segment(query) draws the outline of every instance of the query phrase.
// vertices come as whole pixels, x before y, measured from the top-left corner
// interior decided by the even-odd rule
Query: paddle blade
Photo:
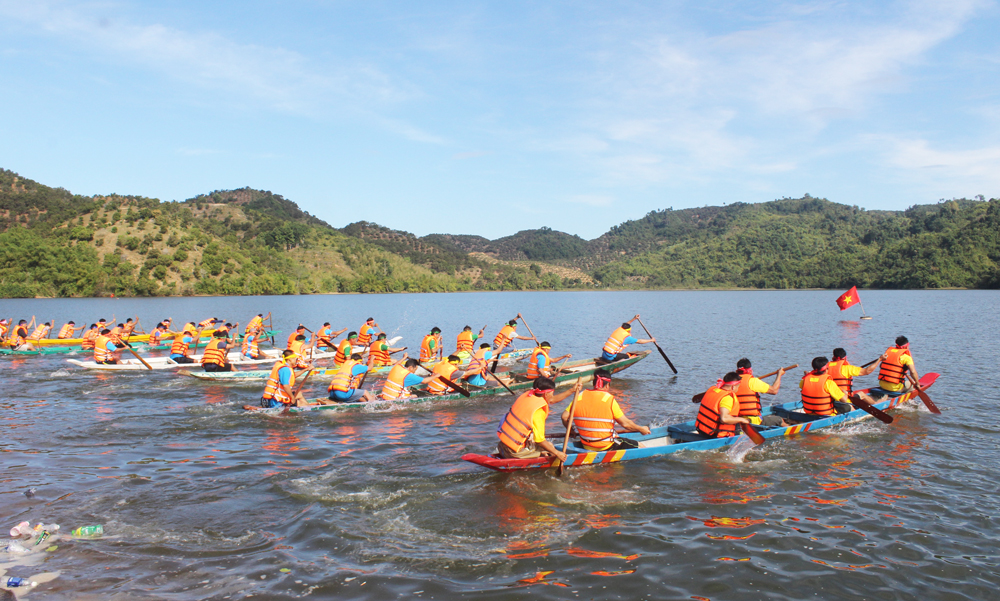
[[[704,393],[699,393],[695,395],[691,399],[693,403],[701,403],[704,397],[705,393],[703,392]]]
[[[853,405],[866,412],[886,424],[890,424],[894,421],[892,417],[876,407],[870,405],[858,397],[857,399],[849,399]]]
[[[655,346],[668,365],[675,374],[679,372],[677,370],[674,366],[668,357],[662,349],[657,343]]]
[[[918,395],[921,400],[925,405],[930,412],[934,414],[941,414],[940,409],[935,405],[926,392],[919,388],[917,388]]]
[[[741,423],[740,425],[743,432],[753,441],[755,445],[759,445],[764,443],[764,439],[762,435],[755,429],[749,424],[745,423]]]
[[[438,376],[440,381],[456,392],[461,394],[468,399],[471,395],[469,391],[461,387],[457,384],[451,380],[442,376]]]

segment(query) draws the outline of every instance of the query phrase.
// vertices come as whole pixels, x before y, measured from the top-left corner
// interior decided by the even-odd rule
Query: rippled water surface
[[[325,412],[295,416],[245,415],[239,407],[260,398],[259,388],[211,385],[168,372],[88,373],[65,363],[65,356],[1,358],[0,533],[23,520],[57,522],[64,528],[101,523],[106,536],[91,540],[54,539],[47,550],[16,557],[0,554],[0,574],[48,579],[21,599],[290,599],[304,597],[350,599],[548,598],[653,599],[996,599],[998,576],[997,368],[1000,293],[971,291],[911,292],[872,291],[862,295],[872,320],[860,322],[858,307],[839,313],[832,292],[714,292],[536,293],[99,300],[20,300],[1,303],[3,316],[77,321],[138,315],[145,326],[167,316],[196,321],[215,314],[235,322],[269,310],[285,336],[301,321],[313,330],[324,321],[356,330],[369,315],[413,349],[430,326],[442,327],[449,345],[464,324],[495,330],[520,311],[539,338],[552,341],[554,355],[594,356],[615,325],[639,312],[680,372],[675,377],[656,353],[623,373],[612,386],[634,421],[661,425],[693,418],[692,397],[748,355],[759,374],[844,347],[855,364],[875,358],[901,333],[909,337],[919,371],[942,373],[930,393],[943,415],[910,404],[888,426],[872,421],[728,452],[692,452],[604,466],[507,474],[490,472],[459,460],[463,453],[488,451],[511,397],[359,412]],[[773,403],[795,400],[800,370],[793,370]]]

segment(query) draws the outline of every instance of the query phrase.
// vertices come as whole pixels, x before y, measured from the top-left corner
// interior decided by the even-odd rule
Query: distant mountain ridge
[[[491,240],[480,236],[440,233],[421,237],[364,220],[337,229],[278,194],[249,188],[218,190],[178,202],[119,195],[79,196],[0,169],[0,297],[196,294],[262,294],[592,288],[839,288],[848,286],[906,288],[1000,288],[1000,200],[961,199],[896,211],[870,211],[813,197],[658,211],[618,224],[593,241],[543,227]]]

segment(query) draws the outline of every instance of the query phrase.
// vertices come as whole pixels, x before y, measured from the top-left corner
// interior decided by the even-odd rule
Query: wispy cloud
[[[884,148],[888,165],[903,170],[907,173],[924,181],[933,181],[959,194],[965,193],[969,194],[980,193],[995,195],[1000,189],[1000,147],[996,145],[981,148],[958,150],[945,150],[934,148],[929,141],[922,139],[905,139],[883,136],[873,136],[869,139]]]

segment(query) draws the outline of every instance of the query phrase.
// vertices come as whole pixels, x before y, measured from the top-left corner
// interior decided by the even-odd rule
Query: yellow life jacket
[[[620,353],[625,346],[624,340],[630,336],[631,336],[631,331],[622,327],[618,327],[611,335],[606,342],[602,350],[610,355],[616,355]]]

